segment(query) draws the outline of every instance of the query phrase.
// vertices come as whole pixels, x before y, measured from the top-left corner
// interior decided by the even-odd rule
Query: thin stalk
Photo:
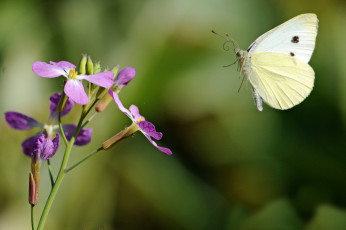
[[[96,98],[95,100],[85,113],[83,114],[82,118],[84,119],[90,111],[98,101],[99,99]]]
[[[81,127],[82,128],[84,128],[95,116],[99,113],[95,111],[89,118],[87,121],[85,121]]]
[[[70,154],[77,135],[80,131],[83,120],[83,116],[81,116],[81,117],[78,124],[74,134],[67,146],[65,150],[65,151],[61,166],[54,185],[50,193],[43,210],[41,216],[38,226],[37,230],[42,230],[44,226],[47,217],[53,202],[58,190],[65,175],[65,169],[67,165]],[[61,125],[61,123],[59,120],[59,125]]]
[[[31,222],[32,230],[35,230],[34,223],[34,206],[35,205],[31,204]]]
[[[102,148],[104,147],[101,147],[97,149],[90,153],[86,156],[76,163],[74,164],[70,167],[66,169],[65,168],[65,173],[67,173],[82,163],[86,160],[93,156],[94,155],[98,152],[104,149]]]
[[[51,182],[51,185],[53,188],[54,184],[54,180],[53,175],[51,169],[50,159],[47,159],[47,162],[49,174]]]
[[[58,115],[58,121],[60,132],[63,138],[65,145],[66,146],[68,145],[68,141],[65,135],[62,127],[61,118],[61,112],[59,112]]]

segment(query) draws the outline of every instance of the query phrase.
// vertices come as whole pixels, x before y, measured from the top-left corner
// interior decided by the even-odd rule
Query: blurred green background
[[[130,1],[34,0],[1,0],[0,8],[0,229],[30,229],[30,206],[27,200],[30,159],[21,152],[21,141],[39,130],[16,131],[9,128],[4,121],[4,112],[10,110],[19,111],[44,122],[49,117],[49,95],[61,91],[63,78],[51,79],[40,78],[30,70],[34,61],[56,61],[65,60],[78,64],[82,53],[86,53],[105,67],[122,66],[134,66],[137,71],[136,77],[122,92],[120,96],[125,106],[136,104],[144,116],[165,134],[159,145],[171,148],[174,153],[171,157],[158,151],[140,134],[123,141],[107,152],[101,152],[66,176],[49,214],[45,229],[85,229],[205,229],[276,230],[346,230],[346,63],[346,2],[341,0],[295,0],[285,1],[263,0],[141,0]],[[244,50],[261,34],[299,14],[309,12],[316,13],[320,21],[315,51],[310,62],[316,73],[315,86],[310,96],[301,104],[287,111],[278,111],[265,106],[263,112],[258,112],[253,104],[249,86],[237,93],[241,80],[235,66],[222,68],[234,60],[233,52],[222,51],[222,40],[209,31],[213,29],[222,34],[228,32]],[[96,148],[105,140],[131,123],[113,104],[91,122],[94,132],[92,143],[84,147],[76,147],[70,159],[71,164]],[[36,224],[50,189],[47,167],[44,163],[41,169],[40,201],[36,209]],[[63,151],[62,147],[51,162],[56,176]],[[75,123],[79,109],[76,105],[74,112],[62,120]]]

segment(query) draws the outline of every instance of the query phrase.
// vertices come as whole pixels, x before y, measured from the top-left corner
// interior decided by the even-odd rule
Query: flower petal
[[[32,153],[33,146],[36,140],[39,136],[40,135],[33,135],[35,136],[31,136],[23,141],[22,144],[22,148],[23,152],[26,156],[31,157]]]
[[[59,146],[59,134],[57,133],[55,138],[54,138],[52,142],[53,142],[53,150],[51,154],[49,155],[47,159],[48,159],[54,156]]]
[[[159,150],[162,152],[167,153],[165,154],[171,155],[172,153],[172,151],[168,148],[158,146],[155,141],[152,140],[148,134],[143,133],[145,136],[152,144],[153,145]]]
[[[83,146],[87,144],[91,141],[92,134],[93,132],[92,133],[92,128],[85,128],[81,129],[76,138],[74,145],[81,146]]]
[[[32,150],[32,156],[36,158],[37,159],[39,159],[41,154],[43,151],[44,144],[45,140],[46,139],[44,134],[41,134],[34,142],[34,144]]]
[[[76,138],[74,145],[81,146],[88,144],[91,140],[92,134],[92,128],[84,128],[86,129],[81,129]],[[77,125],[73,124],[65,124],[67,125],[63,125],[63,127],[64,133],[68,141],[69,140],[72,138],[72,137],[77,127]]]
[[[126,68],[121,71],[120,71],[115,80],[117,86],[121,88],[122,88],[128,84],[135,76],[136,75],[136,71],[134,67],[126,67]]]
[[[27,130],[36,127],[41,127],[42,125],[41,123],[34,119],[24,114],[17,112],[13,111],[9,111],[5,113],[5,118],[7,123],[11,128],[19,130]]]
[[[89,101],[89,99],[87,95],[84,90],[84,88],[82,84],[79,80],[68,79],[68,80],[65,85],[64,90],[64,91],[69,98],[74,102],[78,104],[84,105],[88,103]]]
[[[147,121],[140,121],[142,122],[138,122],[137,124],[142,131],[143,132],[146,134],[147,134],[157,140],[160,140],[162,138],[163,134],[161,132],[157,132],[154,125],[151,123]]]
[[[76,69],[76,66],[71,63],[66,61],[54,62],[50,61],[50,64],[55,65],[64,69]]]
[[[35,141],[32,150],[32,156],[34,156],[37,158],[41,158],[42,160],[46,160],[52,157],[56,152],[58,148],[59,144],[59,135],[57,134],[53,141],[45,137],[45,134],[41,134]]]
[[[67,138],[68,142],[72,137],[76,129],[77,125],[73,124],[65,124],[63,125],[62,125],[65,136]]]
[[[125,114],[134,122],[135,122],[135,121],[130,111],[125,108],[122,104],[117,93],[112,91],[113,90],[110,90],[108,91],[110,95],[113,99],[120,110]]]
[[[88,81],[92,83],[100,86],[106,88],[110,88],[113,84],[114,83],[113,76],[115,74],[111,71],[106,71],[108,72],[103,72],[91,75],[79,75],[78,74],[77,79],[81,80],[83,79]]]
[[[34,63],[33,62],[32,68],[33,72],[42,77],[49,78],[53,78],[61,76],[61,75],[67,77],[69,72],[69,70],[64,68],[59,65],[60,61],[59,63],[50,62],[52,63],[50,64],[43,62],[38,61]]]
[[[51,116],[57,116],[58,113],[57,108],[58,105],[60,101],[62,93],[57,93],[57,94],[53,94],[50,98],[50,112]],[[65,104],[65,109],[61,112],[61,116],[65,116],[66,115],[70,112],[73,107],[74,104],[72,100],[69,98],[67,101],[66,106]]]
[[[133,105],[131,105],[129,109],[135,121],[139,121],[138,120],[141,116],[139,112],[139,110],[137,106]],[[143,116],[142,118],[144,118]]]

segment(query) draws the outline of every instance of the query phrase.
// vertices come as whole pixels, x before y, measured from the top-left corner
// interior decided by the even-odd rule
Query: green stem
[[[50,193],[43,210],[41,216],[38,226],[37,230],[42,230],[44,226],[47,217],[53,202],[58,190],[65,175],[65,169],[67,165],[70,154],[77,135],[80,131],[83,120],[83,116],[81,116],[81,117],[78,124],[74,134],[67,146],[65,150],[65,151],[61,166],[54,185]],[[60,121],[59,120],[59,125],[61,125]]]
[[[99,113],[95,111],[90,117],[88,120],[83,123],[82,128],[84,128],[95,116]]]
[[[66,169],[65,168],[65,173],[67,173],[82,163],[86,160],[93,156],[94,155],[98,152],[104,149],[102,148],[104,147],[101,147],[97,149],[90,153],[82,159],[81,160],[74,164],[70,167]]]
[[[47,162],[49,174],[51,182],[51,185],[53,188],[54,184],[54,180],[53,175],[51,169],[50,159],[47,159]]]
[[[66,147],[68,145],[68,141],[65,135],[62,127],[61,118],[61,112],[59,112],[58,115],[58,122],[60,131],[64,141]]]
[[[83,115],[83,120],[85,118],[90,111],[98,101],[99,99],[96,98],[95,100]]]
[[[31,222],[32,230],[35,230],[34,223],[34,206],[32,203],[31,208]]]

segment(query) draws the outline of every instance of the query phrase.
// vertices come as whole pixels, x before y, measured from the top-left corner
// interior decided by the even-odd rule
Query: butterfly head
[[[235,54],[237,59],[241,59],[244,55],[244,51],[239,48],[240,47],[235,47],[234,50]]]

